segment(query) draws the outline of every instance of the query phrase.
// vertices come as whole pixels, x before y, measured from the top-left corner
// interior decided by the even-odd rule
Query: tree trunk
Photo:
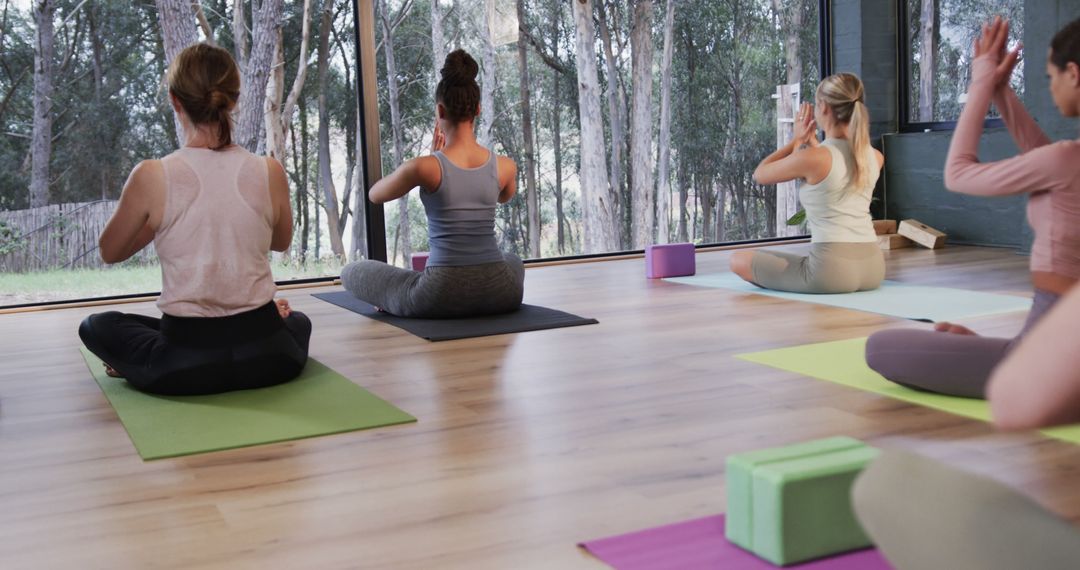
[[[257,150],[260,132],[264,132],[264,122],[263,117],[267,83],[274,58],[277,30],[281,22],[283,0],[263,0],[256,11],[254,10],[251,48],[246,61],[241,67],[241,92],[236,113],[236,125],[233,138],[235,143],[253,152]]]
[[[247,27],[245,15],[245,0],[233,0],[233,37],[235,50],[236,62],[242,67],[246,65],[248,57],[247,34]]]
[[[99,6],[90,6],[87,12],[92,52],[93,78],[93,101],[95,109],[101,109],[104,78],[104,69],[102,60],[104,48],[102,44],[101,32],[97,25],[99,17]],[[95,164],[97,171],[97,182],[99,186],[101,199],[105,200],[108,196],[108,179],[105,164]]]
[[[632,221],[631,225],[633,247],[640,249],[653,242],[654,236],[655,212],[653,166],[652,100],[653,84],[653,44],[652,39],[653,5],[652,0],[637,0],[634,6],[634,21],[631,33],[632,59],[632,128],[631,139]]]
[[[297,103],[305,84],[308,66],[311,20],[311,12],[312,0],[304,0],[300,53],[297,62],[297,71],[287,97],[284,93],[285,64],[284,60],[281,27],[278,27],[275,57],[267,95],[269,101],[266,122],[268,149],[268,154],[284,162],[287,148],[284,143],[285,135],[290,129]]]
[[[285,131],[282,119],[282,104],[285,76],[285,65],[283,49],[283,30],[279,27],[276,32],[276,37],[274,55],[271,72],[268,81],[265,105],[264,119],[267,143],[266,148],[267,155],[275,158],[280,161],[285,161]]]
[[[576,33],[579,102],[581,131],[580,154],[581,209],[583,213],[583,232],[582,247],[585,253],[609,252],[619,247],[619,242],[605,160],[602,115],[600,104],[598,71],[596,65],[595,41],[596,35],[593,23],[593,0],[580,0],[572,2]]]
[[[939,25],[938,0],[921,0],[919,67],[920,71],[919,94],[919,120],[923,122],[932,122],[934,118],[936,63]]]
[[[202,7],[201,0],[191,0],[192,7],[197,20],[198,24],[204,35],[208,44],[216,46],[217,44],[215,38],[214,32],[210,24]]]
[[[319,110],[318,155],[320,184],[323,195],[330,240],[333,254],[340,259],[345,255],[342,237],[343,232],[339,220],[338,198],[332,175],[329,134],[330,120],[327,97],[330,53],[329,45],[334,3],[326,0],[323,9],[318,50],[318,106]]]
[[[606,7],[601,3],[596,12],[600,35],[603,42],[607,80],[607,99],[611,138],[610,159],[610,184],[612,193],[617,197],[624,196],[624,164],[623,153],[626,136],[626,103],[619,85],[619,76],[609,28],[606,15]],[[622,215],[615,211],[616,218],[622,221]]]
[[[192,12],[189,0],[156,0],[158,12],[158,19],[163,40],[166,70],[176,55],[190,45],[196,43],[197,39],[196,22]],[[184,146],[184,132],[178,117],[174,116],[174,120],[179,146]]]
[[[565,217],[563,199],[563,185],[561,123],[561,106],[562,102],[560,80],[561,71],[552,67],[552,100],[552,130],[555,167],[555,196],[557,235],[557,247],[560,254],[566,254],[566,244]],[[558,3],[555,3],[552,13],[551,28],[551,54],[558,54],[558,50],[560,34],[561,9]]]
[[[670,240],[670,201],[671,193],[670,170],[671,120],[671,100],[672,78],[671,69],[673,57],[673,28],[676,0],[667,0],[665,12],[663,50],[660,70],[661,78],[661,106],[660,115],[657,201],[656,213],[657,219],[657,243],[664,244]]]
[[[688,160],[684,157],[680,156],[680,167],[678,176],[679,200],[678,204],[679,208],[679,212],[678,225],[676,233],[676,238],[678,242],[690,242],[688,223],[688,209],[687,204],[689,197],[689,184],[690,184]]]
[[[310,240],[309,190],[310,186],[309,144],[307,104],[305,100],[301,99],[299,106],[301,141],[300,157],[301,161],[301,188],[297,189],[298,194],[302,195],[303,218],[301,252],[301,261],[306,264]]]
[[[524,140],[524,151],[528,240],[528,257],[540,258],[541,226],[539,204],[539,192],[537,182],[530,86],[527,51],[527,38],[523,27],[526,20],[524,0],[517,0],[517,13],[519,24],[518,57],[520,72],[520,90],[522,121],[522,129]]]
[[[33,16],[36,28],[34,58],[33,115],[31,142],[31,163],[30,208],[46,206],[49,200],[50,168],[52,145],[52,107],[54,71],[54,26],[53,19],[55,6],[52,0],[35,0],[33,7]]]
[[[439,0],[431,0],[431,10],[430,15],[431,19],[432,41],[432,63],[435,73],[431,75],[434,79],[432,87],[434,93],[434,87],[438,82],[439,72],[447,56],[444,32],[444,15],[439,5]]]
[[[481,88],[481,113],[479,130],[477,138],[480,145],[491,148],[493,141],[493,130],[496,113],[495,104],[496,66],[496,56],[490,24],[494,10],[494,0],[486,0],[483,21],[478,25],[482,35]]]
[[[393,26],[386,0],[378,0],[378,11],[383,33],[383,47],[387,72],[392,134],[394,150],[394,165],[401,165],[404,161],[404,153],[399,88],[393,38]],[[399,198],[399,210],[398,235],[403,262],[407,264],[411,254],[410,220],[408,214],[408,205],[409,195]]]
[[[363,149],[358,136],[362,132],[363,126],[360,121],[360,115],[357,111],[356,129],[357,139],[355,146],[355,166],[352,183],[353,187],[353,205],[352,210],[353,214],[352,235],[352,261],[356,261],[367,257],[366,214],[367,203],[364,185],[364,169],[366,165],[363,160]],[[357,105],[361,104],[358,99]]]

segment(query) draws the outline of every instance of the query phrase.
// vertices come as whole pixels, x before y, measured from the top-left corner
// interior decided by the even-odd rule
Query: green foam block
[[[417,421],[414,417],[381,399],[314,359],[310,359],[300,377],[290,382],[272,387],[204,396],[157,396],[136,391],[124,380],[106,376],[102,361],[83,347],[82,354],[95,379],[118,415],[140,456],[147,460],[195,454],[412,422]]]
[[[855,518],[850,501],[850,488],[855,478],[867,463],[877,455],[878,451],[853,438],[835,437],[788,446],[732,455],[727,462],[727,483],[728,507],[726,533],[730,541],[775,564],[787,565],[869,546],[871,542]]]

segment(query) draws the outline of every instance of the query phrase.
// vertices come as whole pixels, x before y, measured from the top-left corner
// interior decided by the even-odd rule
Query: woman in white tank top
[[[306,363],[311,324],[304,314],[292,311],[284,300],[274,301],[276,288],[269,265],[269,251],[286,251],[292,240],[292,220],[286,175],[278,160],[256,156],[231,142],[231,113],[239,97],[240,78],[236,65],[226,50],[199,43],[182,51],[170,65],[168,76],[170,101],[184,129],[185,146],[162,159],[142,161],[130,174],[118,206],[99,239],[101,259],[111,264],[124,261],[153,241],[160,261],[163,286],[157,305],[164,315],[161,319],[112,311],[93,315],[83,321],[78,332],[87,347],[105,362],[110,374],[122,377],[137,389],[153,393],[177,395],[209,394],[281,384],[298,376]]]
[[[885,277],[884,257],[878,246],[869,209],[874,189],[884,162],[884,156],[869,145],[869,117],[862,83],[855,75],[843,73],[827,77],[819,85],[816,93],[817,105],[804,104],[796,120],[795,136],[792,142],[763,160],[753,175],[759,184],[774,184],[796,180],[806,182],[799,192],[812,237],[809,256],[799,256],[776,251],[754,250],[736,252],[731,259],[731,270],[744,279],[763,288],[801,293],[834,294],[876,289]],[[825,131],[826,139],[820,145],[815,137],[818,126]]]

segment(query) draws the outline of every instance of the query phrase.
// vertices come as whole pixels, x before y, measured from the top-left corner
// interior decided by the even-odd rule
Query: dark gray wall
[[[1025,217],[1025,197],[987,198],[965,196],[947,192],[943,183],[944,164],[952,132],[897,134],[898,102],[896,76],[896,0],[886,3],[879,0],[833,0],[834,67],[838,71],[849,71],[860,74],[866,83],[868,101],[875,116],[875,137],[882,136],[886,162],[883,188],[878,189],[884,208],[877,213],[896,219],[914,218],[948,233],[952,243],[969,243],[1015,247],[1025,250],[1030,246],[1031,236]],[[1025,103],[1052,139],[1076,138],[1077,123],[1061,118],[1050,98],[1044,70],[1046,49],[1056,30],[1080,15],[1080,0],[1026,0],[1025,13]],[[990,129],[981,138],[980,158],[986,162],[1015,155],[1017,150],[1005,129]],[[887,36],[891,44],[885,45],[874,36]]]

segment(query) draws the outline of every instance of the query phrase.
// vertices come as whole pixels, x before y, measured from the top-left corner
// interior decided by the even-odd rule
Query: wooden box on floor
[[[931,249],[937,249],[945,246],[946,234],[916,220],[911,219],[901,221],[898,228],[898,233],[903,236],[924,247]]]
[[[880,248],[884,250],[892,250],[912,247],[915,244],[908,238],[893,232],[892,234],[878,235],[877,242]]]
[[[885,235],[897,233],[898,222],[895,220],[889,220],[874,220],[873,222],[876,235]]]

